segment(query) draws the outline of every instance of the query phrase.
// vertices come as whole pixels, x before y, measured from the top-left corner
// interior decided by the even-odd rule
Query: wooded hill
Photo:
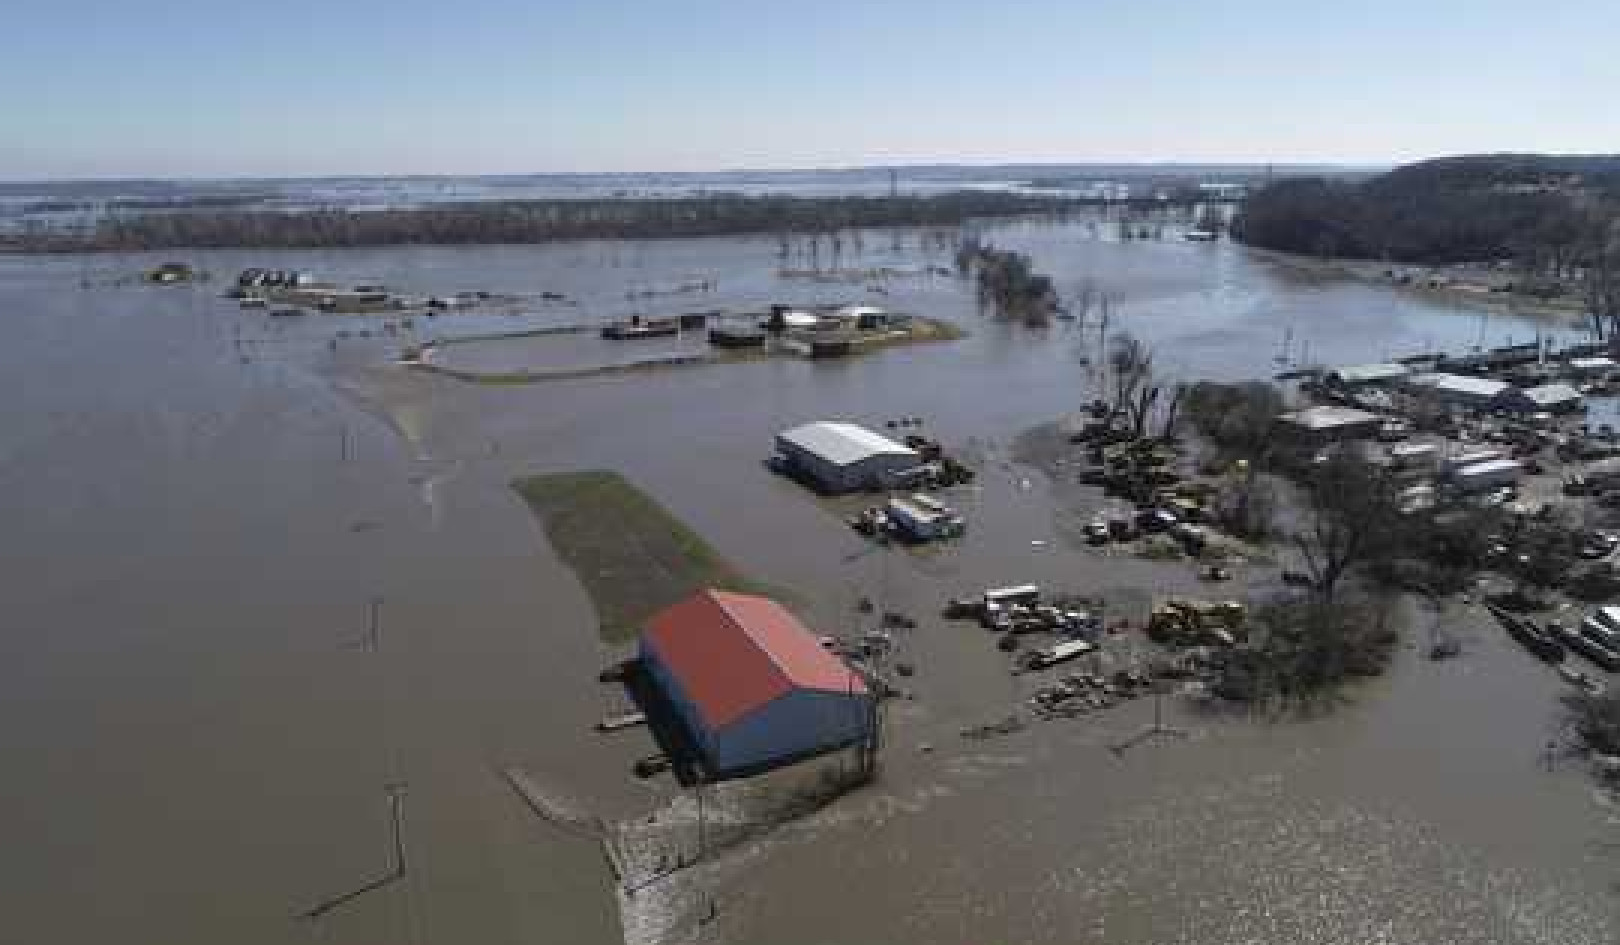
[[[1620,204],[1620,155],[1563,156],[1496,154],[1442,158],[1413,164],[1357,182],[1314,177],[1286,178],[1251,194],[1234,221],[1233,236],[1252,246],[1305,254],[1427,264],[1514,260],[1524,271],[1559,278],[1609,241]]]

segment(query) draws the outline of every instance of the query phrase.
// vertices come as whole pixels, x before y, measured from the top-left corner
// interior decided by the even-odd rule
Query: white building
[[[1327,380],[1331,383],[1347,387],[1354,387],[1390,383],[1405,379],[1411,372],[1406,365],[1393,362],[1348,366],[1332,370],[1327,375]]]
[[[1358,409],[1336,406],[1316,406],[1280,415],[1278,422],[1285,433],[1294,440],[1311,443],[1324,443],[1369,437],[1375,434],[1385,420],[1380,415]]]
[[[1490,409],[1496,405],[1497,399],[1512,388],[1505,382],[1462,375],[1442,373],[1426,373],[1411,376],[1407,385],[1414,393],[1430,395],[1444,403],[1476,409]]]
[[[776,438],[776,449],[786,470],[825,492],[836,493],[883,488],[895,481],[897,473],[917,467],[923,462],[917,451],[855,424],[841,421],[819,421],[801,425],[780,433]]]
[[[1524,389],[1514,388],[1498,397],[1497,406],[1522,413],[1559,413],[1579,410],[1583,404],[1582,394],[1571,385],[1563,383],[1552,383]]]

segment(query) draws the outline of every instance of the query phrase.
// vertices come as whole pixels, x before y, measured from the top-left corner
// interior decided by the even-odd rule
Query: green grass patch
[[[578,577],[593,601],[603,641],[616,646],[632,640],[648,617],[704,587],[716,587],[747,593],[770,594],[770,589],[750,581],[701,538],[640,489],[612,471],[591,471],[526,477],[515,480],[512,485],[540,521],[550,543]]]

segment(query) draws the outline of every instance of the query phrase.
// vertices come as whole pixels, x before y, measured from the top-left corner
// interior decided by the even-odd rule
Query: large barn
[[[821,421],[803,424],[780,433],[776,439],[776,449],[788,470],[825,492],[836,493],[885,488],[893,484],[897,473],[917,467],[923,460],[917,451],[855,424],[838,421]]]
[[[712,776],[725,777],[754,773],[854,743],[867,735],[872,724],[872,697],[863,679],[781,606],[768,598],[706,589],[656,615],[644,628],[639,653],[650,678],[675,712]]]

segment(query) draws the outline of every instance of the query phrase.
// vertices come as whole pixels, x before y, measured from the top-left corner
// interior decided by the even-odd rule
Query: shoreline
[[[1379,286],[1420,298],[1539,318],[1563,320],[1575,325],[1581,325],[1586,317],[1585,304],[1577,300],[1551,301],[1512,293],[1447,286],[1430,286],[1400,283],[1385,276],[1388,270],[1440,273],[1447,269],[1442,267],[1348,258],[1326,259],[1249,245],[1234,241],[1236,245],[1263,261],[1306,275],[1321,278],[1338,278]]]

